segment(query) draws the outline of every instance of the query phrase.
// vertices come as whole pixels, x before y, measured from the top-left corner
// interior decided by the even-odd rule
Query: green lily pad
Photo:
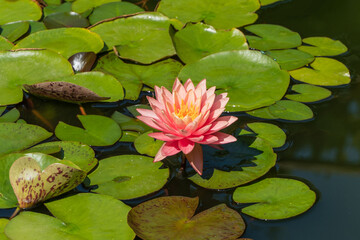
[[[245,224],[239,213],[232,209],[228,208],[225,204],[221,204],[194,215],[199,202],[198,198],[193,198],[178,196],[171,196],[169,197],[162,197],[150,200],[135,207],[129,212],[128,219],[129,224],[140,238],[150,240],[164,239],[181,240],[191,240],[195,239],[199,240],[212,239],[210,240],[235,239],[242,235],[245,229]]]
[[[0,122],[16,122],[20,116],[20,112],[15,108],[13,108],[4,114],[4,112],[6,109],[6,107],[0,107],[0,113],[1,117],[0,118]]]
[[[141,121],[136,118],[130,117],[123,114],[117,111],[115,111],[111,117],[116,123],[118,123],[122,130],[134,131],[136,132],[143,133],[154,129],[145,124]]]
[[[159,149],[160,149],[164,142],[159,140],[156,140],[148,135],[148,134],[154,131],[148,131],[139,136],[134,142],[134,145],[137,151],[141,154],[145,154],[152,157],[155,157]]]
[[[334,56],[347,52],[347,48],[342,42],[338,40],[334,40],[327,37],[308,37],[310,38],[305,38],[304,37],[303,42],[312,46],[299,46],[298,49],[304,52],[306,52],[313,55],[314,56]]]
[[[119,141],[122,142],[134,142],[141,134],[142,133],[131,131],[122,131],[122,136]]]
[[[94,70],[103,72],[112,75],[117,78],[125,89],[125,98],[127,99],[136,100],[139,96],[139,94],[144,84],[151,87],[158,86],[163,86],[169,89],[171,88],[175,79],[182,67],[182,64],[175,60],[171,59],[164,60],[151,65],[141,65],[131,64],[125,63],[120,59],[113,53],[110,53],[99,60],[95,69]]]
[[[50,202],[45,204],[54,217],[47,215],[34,212],[23,212],[9,222],[5,229],[5,233],[9,238],[14,239],[41,240],[54,240],[63,239],[70,240],[91,239],[96,240],[113,239],[130,240],[134,239],[135,234],[127,223],[127,215],[131,208],[123,203],[109,196],[86,193],[82,193],[59,200]]]
[[[248,114],[251,116],[258,118],[265,119],[276,119],[278,118],[274,116],[270,113],[269,108],[270,107],[263,107],[265,108],[261,108],[246,112]]]
[[[163,164],[160,162],[153,163],[153,158],[136,155],[120,155],[101,160],[97,169],[88,176],[91,181],[91,185],[98,185],[98,188],[92,191],[99,193],[109,195],[122,200],[135,198],[147,195],[161,189],[166,183],[169,176],[169,169],[159,169]]]
[[[250,24],[256,21],[258,16],[255,12],[260,8],[259,0],[227,0],[225,5],[222,1],[212,0],[199,0],[195,2],[191,0],[162,0],[156,10],[171,18],[177,19],[184,23],[191,22],[198,22],[203,21],[207,24],[211,25],[218,29],[230,29]]]
[[[283,0],[260,0],[261,6],[264,6],[272,4],[278,2],[285,1]]]
[[[26,51],[6,52],[0,53],[0,66],[2,66],[2,73],[0,76],[0,88],[2,89],[2,93],[0,96],[0,104],[1,106],[19,103],[23,100],[22,84],[33,84],[44,81],[49,79],[72,75],[73,73],[72,67],[68,61],[60,55],[54,52],[46,50],[28,50]]]
[[[104,4],[112,2],[118,2],[122,0],[90,0],[92,1],[84,0],[75,0],[72,4],[72,10],[79,13],[82,13],[86,11]]]
[[[293,121],[301,121],[308,120],[312,118],[313,118],[313,113],[311,109],[307,106],[304,104],[295,101],[285,100],[281,100],[270,106],[269,107],[269,112],[278,119],[281,119]]]
[[[256,138],[256,139],[249,147],[257,149],[264,152],[254,157],[256,159],[251,161],[257,165],[255,166],[243,167],[241,171],[232,171],[228,172],[215,169],[213,175],[209,180],[201,178],[201,176],[197,174],[189,178],[192,181],[196,184],[202,187],[210,189],[225,189],[234,187],[245,184],[254,180],[264,175],[275,165],[276,161],[276,155],[273,151],[272,147],[267,141],[260,138]]]
[[[0,220],[0,240],[6,240],[8,239],[4,233],[4,230],[9,221],[8,219],[2,218]]]
[[[8,40],[2,36],[0,36],[0,51],[9,50],[11,50],[14,45]]]
[[[29,22],[21,21],[18,22],[10,23],[2,25],[1,26],[0,31],[2,36],[6,38],[10,41],[13,42],[15,41],[22,36],[28,31],[30,24],[29,26]]]
[[[260,122],[253,122],[255,123],[250,123],[246,125],[252,130],[252,131],[256,133],[258,138],[260,138],[264,140],[268,143],[274,148],[278,148],[283,146],[285,143],[286,139],[286,135],[282,129],[277,126],[273,124],[266,123]],[[241,131],[239,135],[245,134]]]
[[[98,115],[77,115],[78,118],[82,124],[85,129],[69,125],[63,122],[59,122],[55,130],[55,134],[60,140],[67,141],[77,141],[88,145],[97,146],[106,146],[111,145],[118,141],[121,136],[121,130],[117,123],[110,118]]]
[[[307,103],[316,102],[327,98],[331,96],[331,91],[325,88],[307,84],[296,84],[291,87],[291,90],[297,92],[297,94],[287,94],[285,97],[290,100]]]
[[[29,30],[29,34],[30,34],[40,31],[46,30],[46,28],[43,22],[29,21],[30,26]]]
[[[19,123],[0,123],[0,137],[1,141],[0,148],[0,155],[2,155],[13,152],[22,150],[29,147],[34,145],[52,136],[53,134],[40,127],[35,125]]]
[[[145,13],[126,18],[122,18],[112,21],[102,23],[91,28],[91,31],[99,34],[106,44],[107,48],[111,49],[115,46],[121,58],[130,59],[142,63],[148,64],[166,57],[176,54],[169,32],[170,25],[171,23],[169,19],[159,13],[153,12]]]
[[[287,70],[293,70],[304,66],[312,62],[315,58],[311,55],[307,53],[293,49],[287,49],[285,50],[278,50],[270,51],[266,52],[266,56],[267,55],[274,59],[279,64],[282,69]]]
[[[24,156],[16,160],[12,165],[9,171],[9,176],[11,185],[18,200],[19,207],[23,209],[29,208],[34,206],[38,203],[62,194],[74,188],[82,182],[86,178],[86,173],[76,167],[62,164],[66,161],[59,163],[54,163],[48,166],[44,169],[41,169],[41,167],[36,160],[28,156]]]
[[[49,15],[45,17],[43,21],[47,29],[61,28],[65,27],[67,28],[74,27],[85,28],[89,26],[90,24],[88,20],[86,18],[79,14],[74,12],[57,12]]]
[[[42,11],[40,6],[34,1],[30,0],[18,0],[14,1],[4,0],[0,0],[0,25],[2,25],[11,22],[30,20],[34,20],[36,21],[40,19],[42,15]]]
[[[135,117],[139,116],[140,114],[136,109],[140,108],[143,109],[151,109],[149,110],[153,109],[149,106],[151,105],[141,104],[138,104],[134,105],[127,107],[127,110]]]
[[[55,156],[63,160],[71,161],[83,170],[83,171],[88,172],[96,166],[98,161],[95,157],[95,153],[93,149],[87,145],[78,142],[70,141],[57,141],[53,142],[50,142],[37,145],[25,151],[26,153],[35,152],[43,152],[48,154],[52,154],[57,153]]]
[[[327,58],[321,57],[317,57],[314,62],[310,64],[311,68],[305,67],[295,70],[289,72],[291,76],[297,80],[307,83],[315,85],[326,86],[337,86],[347,84],[351,82],[349,71],[345,65],[338,61],[334,59]]]
[[[291,179],[279,178],[267,178],[257,183],[247,186],[237,188],[234,193],[233,198],[237,203],[256,203],[242,209],[242,212],[253,217],[263,219],[270,220],[282,219],[292,217],[300,214],[308,210],[314,203],[316,199],[316,194],[305,184],[303,182]]]
[[[136,5],[128,2],[112,2],[110,3],[104,4],[100,6],[95,8],[91,15],[89,16],[90,24],[94,24],[102,20],[109,19],[115,17],[131,14],[142,12],[145,10]]]
[[[43,9],[44,15],[45,17],[49,15],[54,13],[67,12],[71,12],[71,6],[72,4],[68,2],[66,2],[60,5],[56,4],[57,5],[49,4]]]
[[[203,58],[197,62],[186,65],[179,74],[179,78],[184,81],[190,78],[196,83],[200,82],[203,78],[207,79],[207,86],[217,86],[218,92],[227,92],[230,99],[226,107],[227,111],[244,111],[270,105],[281,99],[284,96],[289,84],[289,76],[287,72],[280,69],[278,64],[270,58],[257,51],[244,50],[232,51],[216,53]]]
[[[301,45],[301,38],[299,34],[279,25],[265,24],[256,24],[245,27],[246,30],[258,36],[253,36],[247,35],[246,37],[248,41],[251,48],[254,48],[259,50],[266,51],[277,49],[282,49],[293,48]]]
[[[178,55],[183,62],[188,63],[195,62],[200,59],[211,54],[218,52],[233,50],[244,50],[248,49],[245,37],[242,32],[237,29],[233,29],[228,31],[220,30],[218,31],[210,25],[206,25],[202,23],[195,24],[189,24],[183,29],[177,32],[174,37],[174,44]]]
[[[18,42],[13,49],[30,48],[43,48],[55,51],[67,58],[78,52],[93,52],[98,53],[103,47],[103,42],[101,38],[97,34],[90,31],[86,29],[78,28],[59,28],[57,29],[52,29],[44,31],[40,31],[32,34]]]

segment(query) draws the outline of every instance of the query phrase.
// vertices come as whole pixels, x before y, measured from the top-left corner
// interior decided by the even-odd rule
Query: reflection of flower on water
[[[235,122],[237,118],[233,116],[227,116],[219,117],[223,112],[228,101],[227,93],[223,93],[219,95],[214,94],[216,87],[206,88],[206,79],[202,80],[196,87],[189,78],[183,86],[177,78],[174,84],[172,93],[165,88],[155,86],[156,99],[149,97],[147,98],[153,110],[143,109],[137,109],[141,115],[137,118],[161,132],[150,133],[149,136],[160,140],[165,141],[155,157],[154,162],[160,161],[167,156],[174,155],[182,151],[193,168],[201,175],[203,167],[203,157],[201,144],[213,145],[230,143],[236,141],[236,138],[231,135],[220,132],[219,131]]]

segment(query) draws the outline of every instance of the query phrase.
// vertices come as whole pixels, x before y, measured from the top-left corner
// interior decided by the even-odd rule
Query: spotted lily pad
[[[236,202],[243,203],[255,203],[242,209],[242,212],[253,217],[268,220],[284,219],[298,215],[308,210],[314,203],[316,199],[316,194],[305,184],[303,182],[291,179],[279,178],[267,178],[257,183],[247,186],[237,188],[234,193],[233,198]]]
[[[102,23],[91,28],[92,31],[100,35],[109,49],[112,49],[115,45],[121,58],[130,59],[142,63],[148,64],[161,59],[165,57],[175,55],[175,50],[169,32],[171,21],[166,17],[159,13],[153,12],[148,13],[144,13],[134,16],[126,18],[122,18],[112,21]]]
[[[47,215],[34,212],[23,212],[9,222],[5,229],[5,233],[9,238],[14,239],[41,240],[52,240],[65,239],[70,240],[91,239],[96,240],[113,239],[130,240],[134,239],[135,234],[128,225],[126,221],[128,213],[131,208],[120,201],[108,196],[98,194],[82,193],[59,200],[45,203],[45,205],[54,217]]]
[[[121,130],[117,123],[110,118],[102,116],[96,115],[79,115],[77,116],[85,129],[69,125],[63,122],[59,122],[55,130],[55,135],[60,139],[64,141],[77,141],[86,144],[94,146],[104,146],[111,145],[118,141],[121,136]]]
[[[122,0],[90,0],[92,1],[84,0],[75,0],[72,5],[72,10],[79,13],[82,13],[86,11],[104,4],[112,2],[118,2]]]
[[[158,198],[145,202],[135,207],[129,212],[128,219],[129,224],[140,238],[150,240],[164,239],[181,240],[191,240],[195,239],[200,240],[210,239],[214,240],[227,239],[235,239],[241,236],[245,229],[245,224],[239,213],[229,208],[225,204],[221,204],[194,215],[199,202],[198,198],[193,198],[178,196],[171,196]]]
[[[78,28],[58,28],[44,31],[40,31],[32,34],[25,38],[19,41],[13,49],[28,48],[43,48],[52,50],[62,55],[66,58],[68,58],[74,54],[80,52],[93,52],[98,53],[103,47],[103,42],[101,38],[97,34],[90,31],[86,29]]]
[[[9,41],[13,42],[15,41],[22,36],[28,31],[29,27],[29,22],[24,21],[20,21],[18,22],[10,23],[2,25],[0,29],[1,35],[8,39]]]
[[[122,130],[135,131],[135,132],[144,133],[144,132],[152,130],[153,129],[136,118],[130,117],[121,113],[117,111],[115,111],[111,117],[114,121],[118,123]]]
[[[334,59],[326,58],[322,57],[318,57],[312,64],[310,64],[311,68],[305,67],[291,71],[289,72],[291,76],[297,80],[307,83],[315,85],[326,86],[337,86],[347,84],[351,82],[349,71],[345,65],[338,61]]]
[[[163,141],[157,140],[147,135],[153,131],[149,131],[149,132],[144,133],[137,138],[134,142],[134,145],[137,151],[141,154],[145,154],[149,156],[155,157],[155,156],[162,145],[163,143]]]
[[[277,49],[282,49],[293,48],[301,45],[301,38],[299,34],[279,25],[265,24],[256,24],[245,27],[246,30],[258,36],[253,36],[247,35],[246,37],[249,42],[249,47],[264,51],[272,50]]]
[[[282,69],[287,70],[293,70],[304,66],[310,63],[314,60],[313,56],[307,53],[298,50],[292,49],[288,49],[284,50],[278,50],[270,51],[266,52],[266,56],[267,55],[274,59],[279,64]]]
[[[6,107],[0,107],[0,122],[16,122],[20,116],[20,112],[15,108],[13,108],[10,110],[4,113],[4,112],[6,109]]]
[[[98,185],[98,188],[92,191],[99,193],[109,195],[121,200],[135,198],[143,196],[159,190],[165,185],[169,176],[169,169],[159,169],[163,163],[159,162],[153,163],[153,158],[136,155],[120,155],[101,160],[97,169],[92,173],[89,176],[92,185]]]
[[[186,65],[179,74],[179,77],[183,82],[190,78],[197,83],[206,77],[208,86],[217,86],[218,92],[227,92],[230,99],[226,107],[227,111],[244,111],[270,105],[281,99],[284,96],[289,84],[289,76],[287,72],[280,69],[278,64],[270,58],[257,51],[244,50],[238,51],[231,51],[216,53],[203,58],[196,62]]]
[[[34,1],[30,0],[18,0],[14,1],[4,0],[0,0],[0,25],[2,25],[6,23],[19,21],[26,20],[34,20],[36,21],[40,19],[42,15],[42,11],[40,6]]]
[[[13,45],[14,46],[10,41],[5,38],[1,36],[0,37],[0,51],[8,50],[12,49]]]
[[[199,0],[195,2],[191,0],[162,0],[156,10],[171,18],[177,19],[184,23],[191,22],[198,22],[203,21],[207,24],[211,25],[218,29],[229,29],[238,27],[253,23],[257,20],[257,14],[253,13],[260,8],[259,0],[227,0],[225,5],[222,1],[212,0]]]
[[[296,84],[291,87],[291,90],[296,92],[296,94],[288,94],[284,97],[291,100],[296,101],[307,103],[316,102],[330,97],[331,95],[331,91],[325,88],[307,84]]]
[[[338,55],[344,53],[348,50],[346,46],[340,41],[338,40],[334,40],[327,37],[308,37],[310,38],[305,38],[304,37],[303,42],[311,46],[299,46],[298,49],[304,52],[306,52],[313,55],[314,56],[333,56]]]
[[[9,173],[10,182],[17,198],[18,199],[19,207],[23,209],[30,208],[38,203],[66,192],[74,188],[82,182],[86,178],[86,173],[81,170],[75,165],[64,165],[65,161],[61,163],[54,163],[48,166],[43,170],[37,161],[30,157],[21,157],[14,162],[11,167]]]

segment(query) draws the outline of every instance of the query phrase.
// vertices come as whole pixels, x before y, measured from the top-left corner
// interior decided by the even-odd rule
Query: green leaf
[[[91,181],[91,185],[98,185],[98,188],[92,191],[99,193],[109,195],[122,200],[135,198],[147,195],[161,189],[165,184],[169,176],[169,169],[159,169],[163,163],[159,162],[153,163],[153,158],[136,155],[120,155],[101,160],[97,169],[89,175]]]
[[[281,147],[285,144],[286,136],[286,135],[282,129],[275,125],[267,123],[259,122],[253,122],[255,123],[251,123],[247,124],[248,128],[249,128],[254,132],[256,133],[258,138],[260,138],[264,140],[274,148],[278,148]],[[243,134],[242,130],[239,135],[243,135]]]
[[[98,53],[103,47],[103,42],[101,38],[97,34],[90,31],[86,29],[76,28],[59,28],[49,30],[36,32],[21,40],[17,44],[13,49],[28,48],[43,48],[55,51],[67,58],[78,52],[93,52]]]
[[[297,80],[307,83],[315,85],[326,86],[335,86],[347,84],[351,82],[349,71],[345,65],[338,61],[333,59],[321,57],[317,57],[314,62],[310,64],[311,68],[305,67],[295,70],[289,72],[291,76]]]
[[[108,3],[95,8],[89,18],[91,24],[94,24],[102,20],[109,19],[115,17],[131,14],[142,12],[144,11],[143,9],[136,5],[128,2],[111,2],[113,3]]]
[[[236,202],[243,203],[256,203],[242,209],[242,212],[253,217],[268,220],[284,219],[298,215],[308,210],[314,203],[316,199],[316,194],[304,183],[293,179],[277,178],[268,178],[251,185],[237,188],[234,193],[233,197]]]
[[[79,115],[77,116],[85,129],[69,125],[63,122],[59,122],[55,130],[55,136],[64,141],[77,141],[86,144],[94,146],[106,146],[111,145],[118,141],[121,136],[121,130],[117,123],[110,118],[102,116],[96,115]]]
[[[36,21],[40,19],[42,15],[42,11],[40,6],[34,1],[30,0],[18,0],[14,1],[4,0],[0,0],[0,25],[2,25],[6,23],[19,21],[30,20],[34,20]]]
[[[132,105],[128,107],[127,108],[127,109],[132,115],[136,117],[140,115],[138,111],[136,109],[140,108],[147,109],[151,109],[149,110],[153,109],[149,106],[151,105],[142,104],[135,104],[137,105]]]
[[[222,1],[212,0],[200,0],[196,1],[188,0],[162,0],[156,10],[172,18],[177,19],[184,23],[191,22],[198,22],[203,21],[207,24],[211,25],[218,29],[229,29],[251,24],[257,20],[257,16],[254,12],[260,8],[259,0],[227,0],[225,5]]]
[[[134,142],[134,145],[137,151],[141,154],[145,154],[154,158],[160,148],[164,142],[159,140],[157,140],[147,135],[152,132],[154,131],[148,131],[139,136]]]
[[[247,35],[246,37],[249,43],[249,47],[264,51],[279,49],[293,48],[301,45],[301,38],[299,34],[279,25],[265,24],[256,24],[245,27],[246,30],[258,36],[253,36]]]
[[[162,61],[149,65],[141,65],[131,64],[125,63],[117,57],[114,53],[110,53],[99,60],[95,69],[94,70],[103,72],[112,75],[117,78],[125,89],[125,98],[128,99],[134,100],[138,99],[141,90],[144,84],[151,87],[158,86],[163,86],[167,88],[171,88],[175,79],[182,67],[182,64],[175,60],[169,59]]]
[[[226,107],[227,111],[244,111],[270,105],[281,99],[284,96],[289,84],[289,76],[287,72],[280,69],[278,64],[270,58],[257,51],[244,50],[232,51],[216,53],[203,58],[197,62],[186,65],[179,74],[179,78],[184,81],[191,78],[195,84],[199,82],[203,79],[207,79],[207,87],[216,86],[218,93],[227,92],[230,99]]]
[[[287,100],[281,100],[270,106],[269,107],[269,111],[271,115],[278,119],[281,119],[293,121],[301,121],[308,120],[312,118],[313,118],[313,113],[311,109],[307,106],[304,104],[298,102]]]
[[[54,13],[67,12],[71,12],[71,3],[66,2],[60,5],[50,5],[46,6],[43,10],[44,11],[44,15],[45,17],[49,15]]]
[[[20,116],[20,112],[15,108],[13,108],[7,112],[6,113],[1,115],[0,120],[0,122],[16,122]],[[1,110],[0,111],[2,113],[5,111],[6,107],[0,107]]]
[[[287,94],[285,97],[290,100],[307,103],[316,102],[327,98],[331,96],[331,91],[325,88],[320,87],[307,84],[296,84],[291,87],[291,90],[297,92],[296,94]]]
[[[46,27],[46,28],[50,29],[59,28],[67,28],[74,27],[85,28],[89,26],[90,24],[88,20],[86,18],[79,14],[74,12],[58,12],[50,14],[49,15],[45,17],[43,21]]]
[[[72,67],[68,61],[60,55],[54,52],[46,50],[28,50],[26,51],[6,52],[0,53],[0,66],[2,66],[2,74],[0,74],[0,89],[2,90],[2,94],[0,94],[0,105],[4,106],[5,105],[15,104],[23,100],[22,84],[33,84],[44,81],[49,79],[72,75],[73,73]]]
[[[9,50],[11,50],[14,45],[8,40],[2,36],[0,36],[0,51]]]
[[[43,22],[29,21],[30,26],[29,30],[29,34],[30,34],[40,31],[46,30],[46,28]]]
[[[225,204],[221,204],[206,210],[194,216],[196,210],[199,202],[198,198],[193,198],[178,196],[171,196],[169,197],[162,197],[150,200],[135,207],[129,212],[128,218],[128,222],[138,236],[142,239],[152,240],[161,239],[184,240],[191,240],[195,239],[199,240],[212,239],[210,240],[235,239],[241,236],[245,229],[245,224],[239,213],[232,209],[228,208]]]
[[[9,41],[13,42],[15,41],[22,36],[28,31],[29,27],[29,22],[20,21],[18,22],[10,23],[2,25],[1,24],[1,29],[0,31],[2,36],[3,36],[9,40]]]
[[[86,0],[75,0],[72,5],[72,10],[79,13],[82,13],[86,11],[104,4],[114,2],[119,2],[122,0],[90,0],[92,1]]]
[[[261,6],[264,6],[272,4],[278,2],[285,1],[283,0],[260,0]]]
[[[191,63],[211,54],[224,51],[235,50],[244,50],[248,49],[245,37],[242,32],[237,29],[227,30],[229,31],[220,30],[218,31],[210,25],[206,25],[202,23],[198,23],[196,24],[189,24],[183,29],[177,32],[174,37],[174,44],[178,55],[183,62],[187,63]]]
[[[269,56],[275,60],[279,64],[282,69],[287,70],[293,70],[304,66],[312,62],[315,58],[311,55],[307,53],[293,49],[288,49],[284,50],[275,50],[266,52],[265,54]]]
[[[9,238],[14,239],[41,240],[56,240],[63,239],[70,240],[91,239],[96,240],[113,239],[130,240],[134,239],[135,234],[127,224],[127,215],[131,208],[119,201],[109,196],[86,193],[82,193],[59,200],[50,202],[45,204],[54,217],[43,214],[32,212],[23,212],[9,222],[5,229],[5,233]]]
[[[132,131],[122,131],[122,136],[119,141],[122,142],[134,142],[140,135],[140,133]]]
[[[269,108],[270,107],[263,107],[265,108],[261,108],[246,112],[248,114],[251,116],[258,118],[265,119],[278,119],[270,113]]]
[[[130,59],[141,63],[148,64],[161,59],[175,54],[175,50],[173,46],[172,40],[169,34],[169,30],[171,22],[168,18],[159,13],[149,12],[126,18],[122,18],[112,21],[102,23],[91,28],[91,31],[99,34],[104,41],[108,49],[111,49],[115,46],[120,55],[121,58]]]
[[[0,240],[6,240],[8,239],[4,233],[4,230],[9,221],[8,219],[2,218],[0,220]]]
[[[346,46],[340,41],[338,40],[334,40],[327,37],[308,37],[310,38],[305,38],[304,37],[303,42],[312,46],[299,46],[298,49],[304,52],[306,52],[313,55],[314,56],[335,56],[344,53],[348,50]]]
[[[141,121],[136,118],[130,117],[123,114],[117,111],[115,111],[111,117],[121,128],[123,130],[133,131],[141,133],[143,133],[154,129],[145,124]]]

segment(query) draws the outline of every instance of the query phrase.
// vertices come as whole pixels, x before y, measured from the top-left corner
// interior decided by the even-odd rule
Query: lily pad
[[[28,31],[29,27],[29,22],[21,21],[18,22],[10,23],[2,25],[1,26],[0,31],[2,36],[6,38],[10,41],[13,42],[15,41],[22,36]]]
[[[246,112],[248,114],[251,116],[262,119],[276,119],[278,118],[274,116],[270,113],[269,108],[270,107],[263,107],[265,108],[261,108]]]
[[[265,24],[256,24],[245,27],[246,30],[258,36],[253,36],[247,35],[246,37],[249,42],[249,46],[259,50],[266,51],[278,49],[282,49],[293,48],[301,45],[301,38],[299,34],[279,25]]]
[[[14,1],[4,0],[0,0],[0,25],[6,24],[6,23],[19,21],[32,20],[36,21],[40,19],[42,15],[42,10],[40,6],[34,1],[30,0],[18,0]]]
[[[145,65],[147,66],[132,64],[125,63],[120,59],[113,53],[110,53],[99,60],[95,69],[94,70],[103,72],[112,75],[117,78],[125,89],[125,98],[127,99],[136,100],[139,96],[139,95],[144,83],[148,86],[153,87],[156,85],[165,87],[169,89],[172,87],[174,80],[178,74],[182,67],[182,64],[175,60],[171,59],[164,60],[151,65]]]
[[[285,0],[260,0],[261,6],[264,6],[279,2],[283,1]]]
[[[337,86],[347,84],[351,82],[349,71],[345,65],[338,61],[334,59],[327,58],[321,57],[317,57],[314,62],[310,64],[311,68],[305,67],[295,70],[289,72],[292,77],[299,81],[315,85],[326,86]]]
[[[78,28],[59,28],[57,29],[53,29],[42,31],[36,32],[21,40],[17,43],[13,49],[28,48],[43,48],[55,51],[67,58],[78,52],[93,52],[98,53],[103,47],[103,42],[101,38],[97,34],[90,31],[86,29]]]
[[[112,2],[118,2],[122,0],[90,0],[92,1],[84,0],[75,0],[72,4],[72,10],[79,13],[82,13],[86,11],[104,4]]]
[[[47,29],[61,28],[65,27],[67,28],[74,27],[85,28],[89,26],[90,24],[88,20],[86,18],[79,14],[75,12],[55,12],[57,13],[53,13],[46,16],[43,21]]]
[[[43,22],[31,21],[29,21],[30,26],[29,30],[29,34],[30,34],[40,31],[46,30],[46,28]]]
[[[267,55],[274,59],[279,64],[282,69],[287,70],[293,70],[304,66],[312,62],[315,58],[311,55],[307,53],[293,49],[287,49],[285,50],[278,50],[270,51],[266,52],[266,56]]]
[[[0,240],[5,240],[9,239],[5,236],[4,231],[5,228],[9,221],[8,219],[2,218],[0,220]]]
[[[139,116],[140,114],[136,109],[140,108],[143,109],[148,109],[152,110],[151,109],[150,105],[142,104],[137,104],[135,105],[134,105],[127,107],[127,110],[135,117]]]
[[[130,240],[134,239],[135,234],[127,223],[127,215],[131,208],[119,201],[109,196],[86,193],[82,193],[59,200],[50,202],[45,204],[54,217],[34,212],[23,212],[9,222],[5,229],[5,233],[9,238],[14,239],[41,240],[52,240],[65,239],[69,240],[90,239],[96,240],[113,239]]]
[[[64,141],[77,141],[86,144],[94,146],[106,146],[111,145],[118,141],[121,136],[121,130],[117,123],[110,118],[98,115],[79,115],[77,116],[80,121],[85,129],[69,125],[63,122],[59,122],[55,130],[55,136]]]
[[[0,53],[0,64],[2,67],[2,73],[0,76],[0,88],[2,89],[2,93],[0,96],[0,104],[1,106],[19,103],[23,100],[22,84],[35,84],[49,79],[72,75],[73,73],[72,67],[68,61],[60,55],[54,52],[46,50],[28,50],[26,51],[6,52]]]
[[[43,9],[44,15],[45,17],[49,15],[54,13],[67,12],[71,12],[71,6],[72,4],[68,2],[66,2],[60,5],[58,4],[55,5],[53,4],[49,4]]]
[[[2,36],[0,36],[0,51],[9,50],[11,50],[14,45],[8,40]]]
[[[154,131],[149,131],[145,133],[144,133],[137,138],[134,142],[134,145],[137,151],[141,154],[145,154],[154,158],[158,151],[161,147],[164,142],[159,140],[157,140],[147,135],[152,132]]]
[[[89,175],[91,181],[91,185],[98,185],[98,188],[92,191],[99,193],[109,195],[122,200],[135,198],[147,195],[161,189],[166,183],[169,176],[169,169],[159,169],[163,163],[159,162],[153,163],[153,158],[136,155],[120,155],[101,160],[97,169]]]
[[[283,146],[285,143],[286,139],[286,135],[282,129],[277,126],[273,124],[266,123],[260,122],[253,122],[255,123],[251,123],[247,124],[248,128],[249,128],[254,132],[256,133],[258,138],[260,138],[264,140],[268,143],[274,148],[278,148]],[[244,133],[240,132],[240,136]]]
[[[287,94],[285,97],[290,100],[307,103],[316,102],[330,97],[331,95],[331,91],[325,88],[307,84],[296,84],[291,87],[291,90],[297,92],[296,94]]]
[[[183,29],[177,32],[174,37],[174,44],[178,55],[183,62],[188,63],[194,62],[204,57],[214,53],[219,52],[233,50],[244,50],[248,49],[245,37],[242,32],[237,29],[233,29],[228,31],[221,30],[217,30],[210,25],[206,25],[202,23],[195,24],[189,24]]]
[[[178,196],[172,196],[153,199],[143,203],[135,207],[129,212],[128,219],[129,224],[140,238],[150,240],[164,239],[181,240],[191,240],[195,239],[199,240],[212,239],[210,240],[235,239],[241,236],[245,229],[245,224],[239,213],[232,209],[228,208],[225,204],[221,204],[194,215],[199,202],[198,198],[193,198]]]
[[[260,8],[259,0],[227,0],[225,5],[222,1],[212,0],[199,0],[195,2],[191,0],[162,0],[156,10],[172,18],[177,19],[184,23],[191,22],[198,22],[203,21],[207,24],[211,25],[218,29],[230,29],[250,24],[256,21],[258,16],[255,12]]]
[[[273,105],[269,106],[269,110],[272,115],[279,119],[281,119],[293,121],[301,121],[308,120],[312,118],[313,118],[313,113],[311,109],[307,106],[304,104],[294,101],[286,100],[282,100],[277,102]]]
[[[303,42],[312,46],[299,46],[298,49],[304,52],[306,52],[313,55],[314,56],[335,56],[344,53],[348,50],[346,46],[340,41],[338,40],[334,40],[327,37],[308,37],[310,38],[305,38],[304,37]]]
[[[141,121],[136,118],[130,117],[123,114],[117,111],[115,111],[111,117],[116,123],[118,123],[122,130],[134,131],[136,132],[143,133],[154,129],[145,124]]]
[[[244,208],[243,207],[242,212],[253,217],[268,220],[274,220],[292,217],[300,214],[308,210],[314,203],[316,199],[316,194],[305,184],[303,182],[291,179],[279,178],[268,178],[256,183],[248,186],[236,188],[233,197],[236,202],[243,203],[256,203],[252,205]]]
[[[10,182],[15,194],[17,197],[20,208],[24,209],[32,207],[38,203],[62,194],[74,188],[82,182],[86,178],[86,173],[74,166],[64,165],[65,161],[61,163],[54,163],[48,166],[43,170],[37,161],[30,157],[25,156],[16,160],[12,165],[9,171]]]
[[[89,16],[90,24],[94,24],[102,20],[109,19],[115,17],[131,14],[142,12],[145,10],[136,5],[129,2],[121,2],[117,1],[119,2],[113,2],[101,5],[101,6],[95,8],[91,15]]]
[[[122,136],[119,141],[122,142],[134,142],[141,134],[137,132],[131,131],[122,131]]]
[[[20,116],[20,112],[15,108],[13,108],[10,110],[4,113],[4,112],[6,109],[6,107],[0,107],[0,113],[1,117],[0,118],[0,122],[16,122]]]
[[[104,41],[108,49],[111,49],[115,46],[120,55],[121,58],[130,59],[141,63],[148,64],[166,57],[176,54],[169,32],[171,21],[166,17],[159,13],[153,12],[145,13],[126,18],[122,18],[112,21],[102,23],[91,28],[91,31],[99,34]]]
[[[284,96],[289,84],[289,76],[287,72],[280,69],[278,64],[270,58],[257,51],[244,50],[232,51],[216,53],[203,58],[197,62],[186,65],[179,74],[179,77],[183,82],[190,78],[196,83],[205,78],[208,86],[217,86],[218,92],[227,92],[230,99],[226,107],[227,111],[245,111],[273,104]]]

